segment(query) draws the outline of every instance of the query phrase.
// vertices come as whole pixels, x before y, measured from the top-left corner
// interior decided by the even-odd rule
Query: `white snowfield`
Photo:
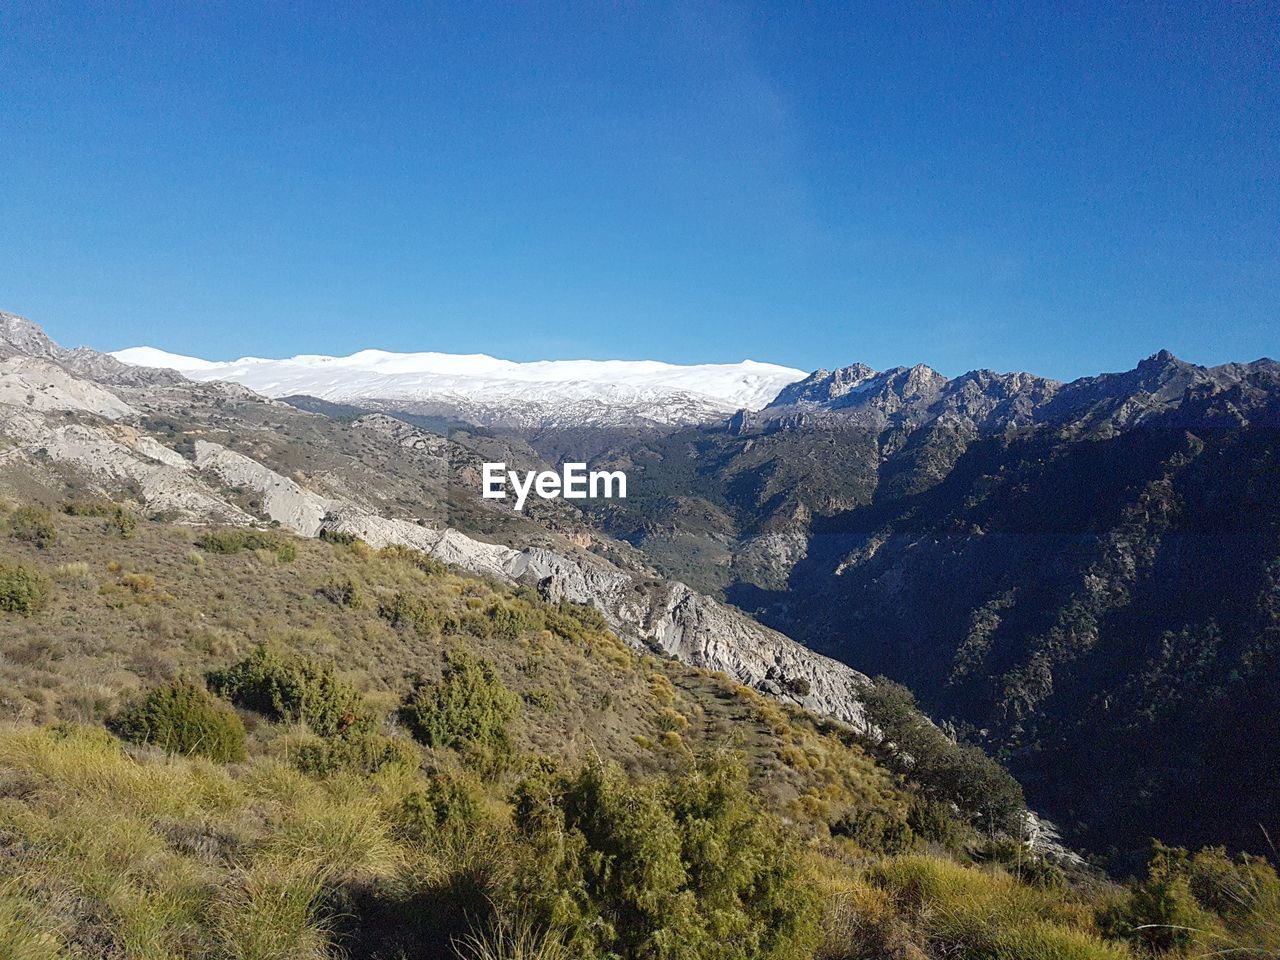
[[[677,365],[655,361],[593,360],[555,360],[516,362],[480,354],[406,353],[366,350],[344,357],[302,355],[280,360],[251,358],[220,362],[173,354],[150,347],[134,347],[111,353],[120,361],[134,365],[174,369],[193,380],[223,380],[237,382],[269,397],[307,395],[333,402],[440,404],[482,422],[618,422],[632,416],[664,423],[694,422],[723,416],[743,408],[756,411],[771,401],[783,387],[806,376],[802,370],[748,360],[732,364]]]

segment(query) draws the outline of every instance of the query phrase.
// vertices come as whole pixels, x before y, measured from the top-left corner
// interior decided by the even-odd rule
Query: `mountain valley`
[[[733,410],[699,401],[697,416],[647,416],[632,393],[593,392],[587,420],[557,398],[544,417],[526,396],[475,389],[476,404],[364,395],[368,383],[307,396],[281,381],[279,396],[57,345],[33,322],[0,314],[0,745],[0,931],[25,957],[432,958],[676,957],[777,960],[986,957],[1118,960],[1224,944],[1248,957],[1275,954],[1280,882],[1264,857],[1277,808],[1280,522],[1276,504],[1280,367],[1269,361],[1206,369],[1158,353],[1133,371],[1063,384],[1026,374],[971,373],[951,380],[923,366],[878,372],[862,365],[789,378]],[[526,476],[578,460],[629,476],[626,499],[528,499],[521,511],[482,496],[483,463],[503,462]],[[1165,884],[1200,932],[1171,940],[1149,932]]]

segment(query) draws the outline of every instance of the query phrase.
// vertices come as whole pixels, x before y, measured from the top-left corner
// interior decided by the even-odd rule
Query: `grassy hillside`
[[[1276,877],[1262,864],[1166,854],[1145,885],[1128,892],[1090,877],[1069,878],[1014,843],[980,835],[980,803],[843,730],[718,677],[627,648],[585,607],[546,605],[531,591],[459,575],[409,550],[372,551],[359,542],[302,541],[271,531],[202,531],[137,520],[107,504],[78,503],[70,513],[10,509],[0,525],[0,695],[7,718],[0,730],[0,957],[260,958],[577,957],[586,958],[1125,957],[1152,946],[1196,955],[1222,946],[1276,949],[1275,932],[1260,921],[1276,903]],[[1197,932],[1156,942],[1141,931],[1162,910]]]

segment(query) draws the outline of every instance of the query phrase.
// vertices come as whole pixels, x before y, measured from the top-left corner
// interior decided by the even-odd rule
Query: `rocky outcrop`
[[[262,511],[271,520],[303,536],[313,537],[318,535],[323,518],[335,503],[310,492],[294,481],[277,473],[259,462],[216,443],[200,440],[195,443],[196,467],[214,473],[226,486],[246,488],[262,495]]]
[[[578,558],[539,548],[520,551],[470,538],[454,530],[423,527],[405,521],[374,517],[355,510],[328,514],[322,529],[355,535],[376,547],[400,543],[471,572],[536,586],[550,601],[567,600],[596,607],[619,634],[641,648],[655,650],[707,670],[722,672],[743,684],[842,721],[864,731],[868,729],[860,700],[870,679],[846,666],[813,652],[737,611],[676,582],[644,581],[586,554]]]
[[[103,493],[110,496],[125,488],[132,488],[150,511],[189,521],[248,524],[253,518],[217,494],[195,474],[194,465],[157,441],[126,426],[52,423],[44,416],[34,412],[9,408],[0,415],[0,431],[15,444],[15,454],[29,464],[41,462],[76,471],[82,478],[92,482]]]
[[[111,420],[132,416],[136,412],[128,403],[94,383],[73,376],[54,363],[37,358],[15,356],[0,361],[0,404],[38,412],[65,412],[88,413]]]

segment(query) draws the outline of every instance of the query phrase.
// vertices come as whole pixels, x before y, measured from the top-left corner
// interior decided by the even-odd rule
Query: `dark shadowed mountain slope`
[[[684,431],[601,458],[628,465],[642,494],[600,516],[605,528],[642,548],[662,567],[695,566],[731,600],[818,650],[908,683],[932,710],[1005,753],[1037,802],[1095,848],[1135,848],[1153,834],[1188,843],[1222,842],[1264,851],[1280,810],[1280,699],[1275,692],[1280,673],[1280,366],[1269,360],[1205,368],[1160,352],[1129,371],[1061,383],[1030,375],[979,371],[948,380],[921,366],[876,373],[861,365],[812,376],[786,390],[765,411],[737,416],[723,428]]]

